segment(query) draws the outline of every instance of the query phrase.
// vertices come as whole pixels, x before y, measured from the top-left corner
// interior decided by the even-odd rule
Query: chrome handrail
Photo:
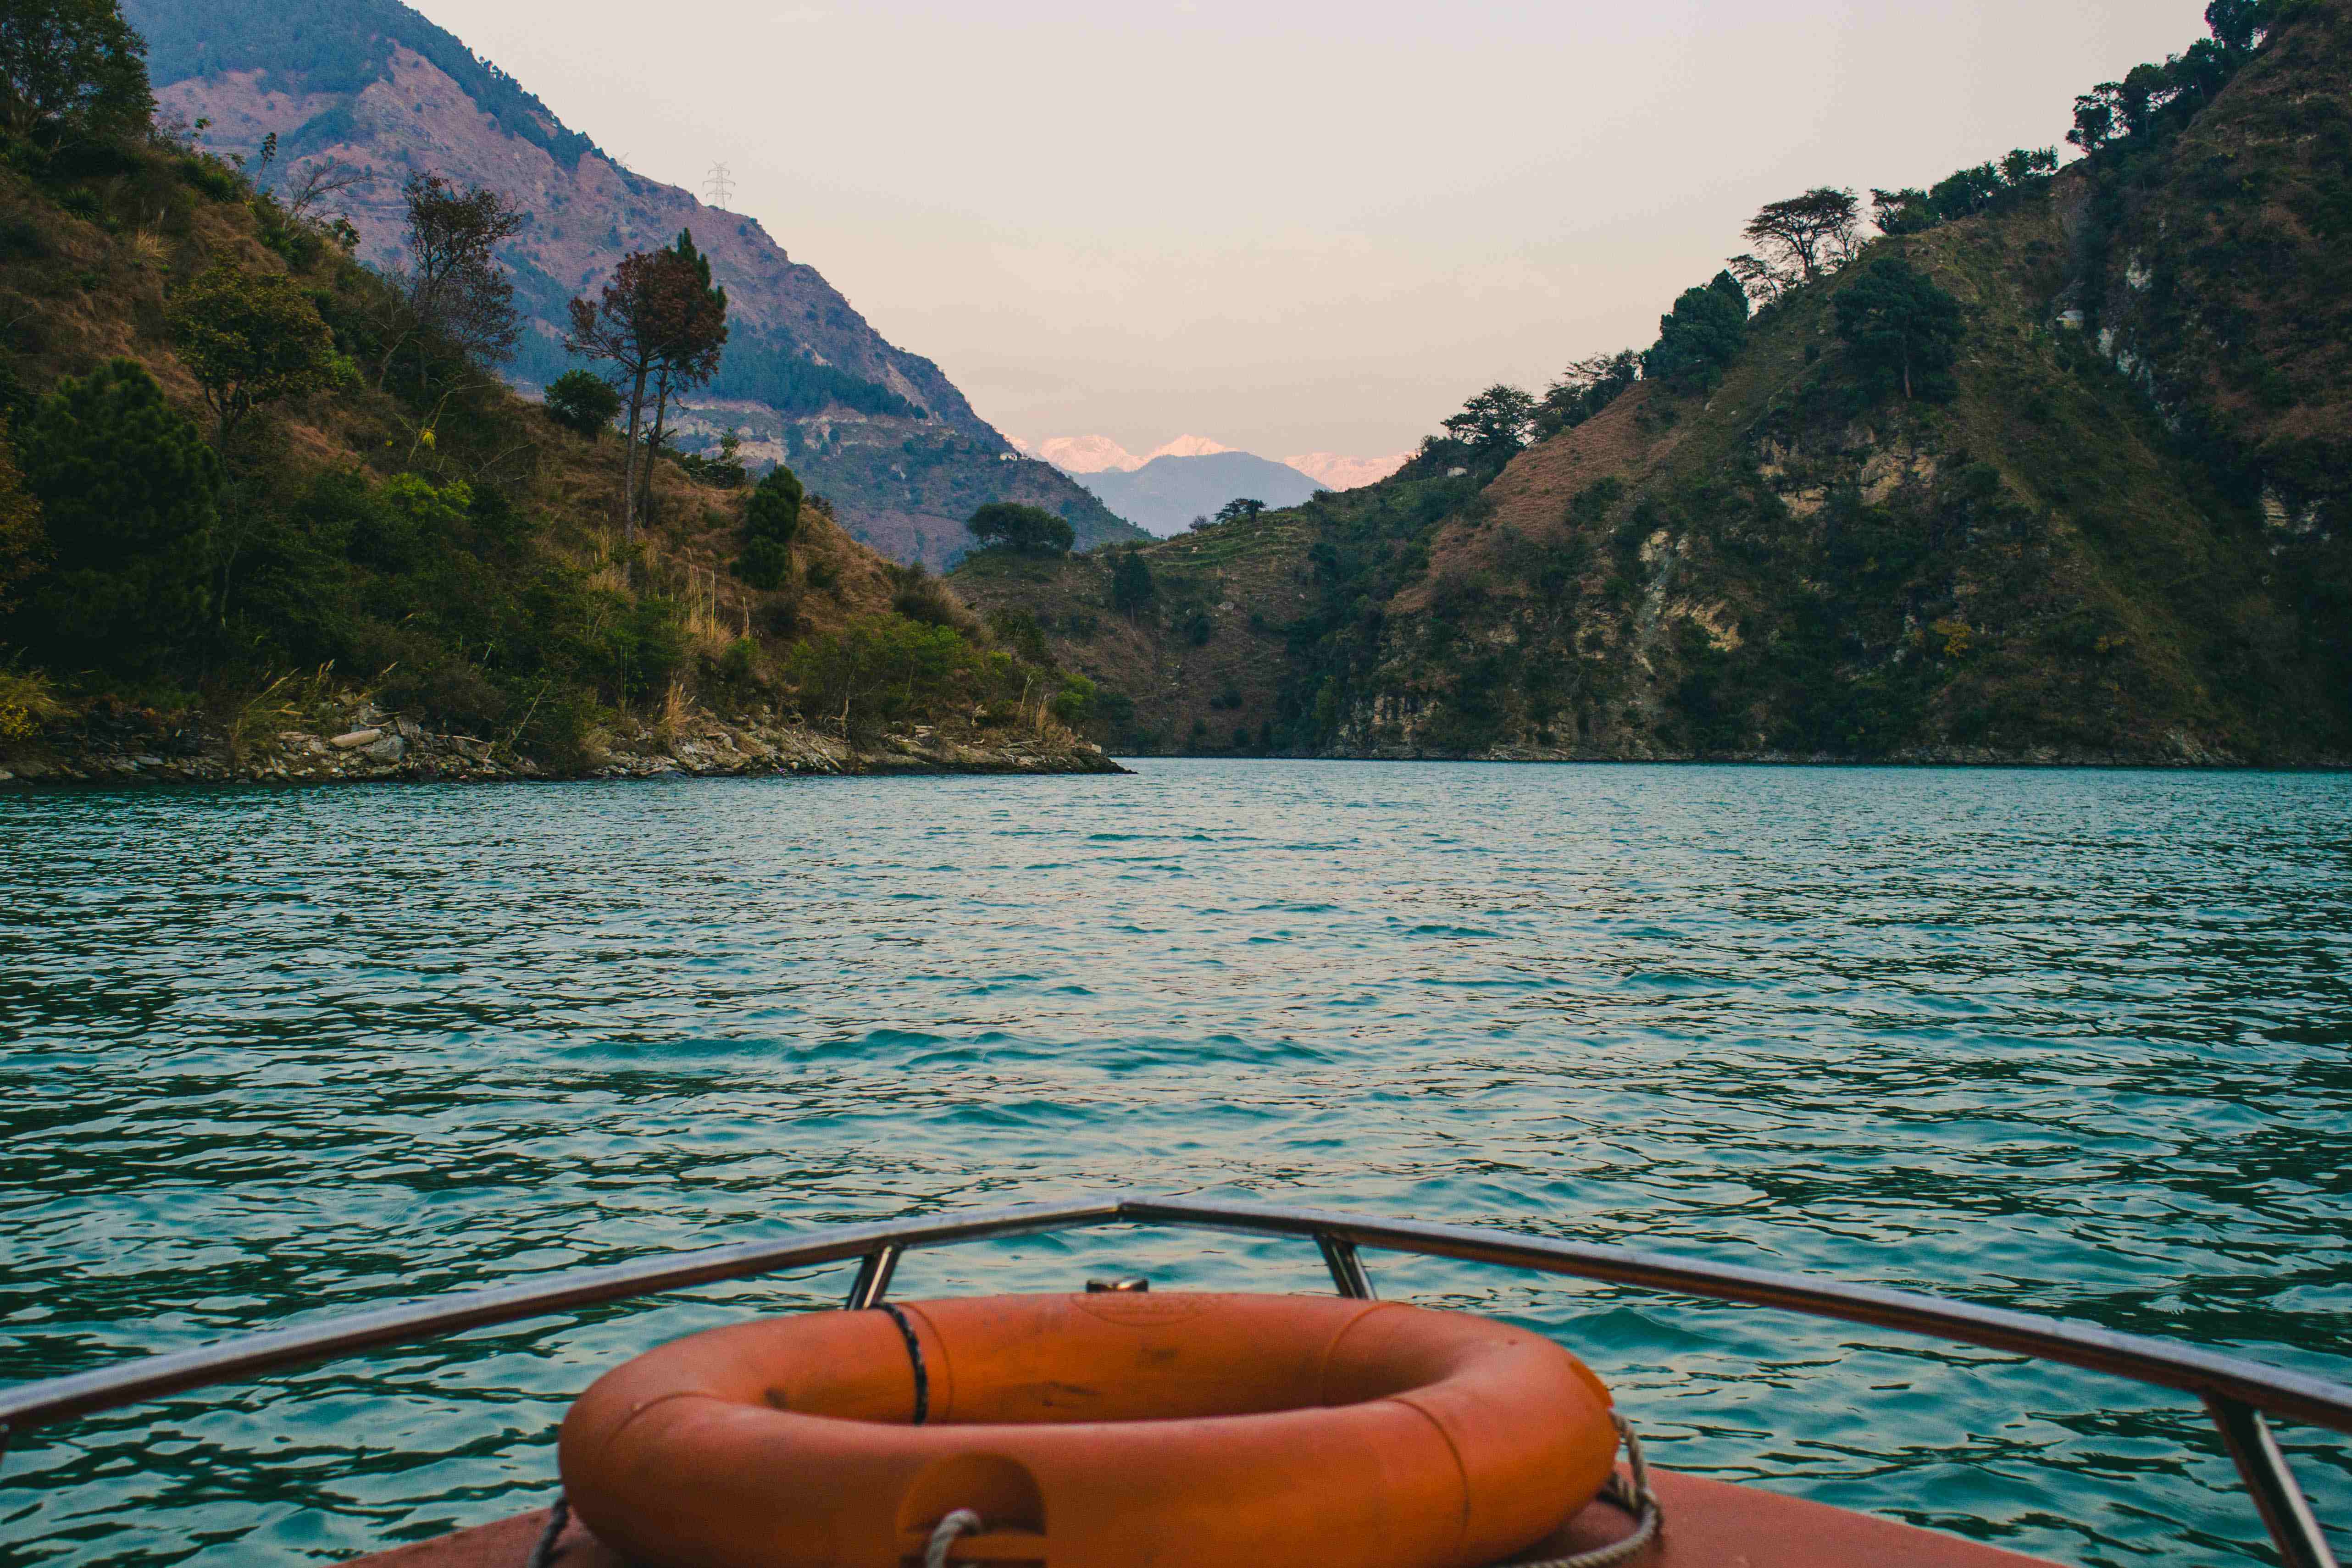
[[[2336,1561],[2263,1417],[2266,1414],[2352,1434],[2352,1385],[2092,1325],[1884,1289],[1631,1249],[1514,1235],[1467,1227],[1366,1218],[1333,1211],[1186,1198],[1103,1197],[972,1211],[953,1218],[905,1219],[833,1228],[789,1240],[702,1249],[517,1285],[457,1293],[135,1360],[76,1375],[0,1389],[0,1456],[13,1436],[45,1424],[383,1346],[796,1267],[858,1260],[848,1304],[866,1308],[880,1301],[904,1252],[983,1239],[1121,1223],[1232,1230],[1314,1240],[1340,1294],[1369,1299],[1372,1289],[1360,1250],[1403,1252],[1581,1278],[1858,1322],[2063,1363],[2196,1396],[2204,1403],[2288,1568],[2336,1568]]]

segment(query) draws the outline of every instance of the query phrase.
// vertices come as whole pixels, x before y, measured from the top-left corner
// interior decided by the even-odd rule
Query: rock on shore
[[[485,738],[431,731],[410,717],[359,702],[321,723],[233,738],[221,727],[186,716],[105,706],[35,737],[0,745],[0,786],[241,783],[478,782],[692,776],[921,774],[1107,774],[1125,772],[1097,747],[1058,728],[915,727],[848,741],[780,715],[731,722],[700,713],[670,727],[630,724],[601,739],[575,767],[559,767]]]

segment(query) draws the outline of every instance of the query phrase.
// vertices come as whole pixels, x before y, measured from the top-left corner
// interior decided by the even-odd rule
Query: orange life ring
[[[599,1378],[573,1405],[561,1429],[560,1467],[571,1505],[599,1539],[646,1568],[897,1568],[920,1561],[934,1526],[958,1509],[976,1511],[983,1531],[955,1542],[957,1562],[1096,1568],[1331,1563],[1360,1568],[1471,1568],[1500,1560],[1544,1538],[1595,1496],[1610,1475],[1618,1444],[1606,1388],[1574,1355],[1539,1336],[1478,1317],[1338,1298],[1168,1292],[974,1298],[765,1320],[703,1333],[651,1352]]]

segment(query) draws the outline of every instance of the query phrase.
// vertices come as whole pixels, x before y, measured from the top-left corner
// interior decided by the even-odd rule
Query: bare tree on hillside
[[[290,222],[299,222],[322,216],[325,204],[341,193],[373,182],[375,176],[365,171],[335,160],[326,160],[309,163],[283,187],[278,196]]]
[[[509,358],[520,333],[512,282],[496,257],[496,247],[521,229],[524,220],[501,193],[479,186],[459,190],[437,175],[413,174],[404,188],[407,265],[394,278],[400,295],[394,321],[389,323],[376,382],[381,388],[398,350],[421,334],[437,335],[475,363],[495,363]]]
[[[1796,285],[1797,274],[1785,272],[1754,254],[1744,254],[1727,259],[1727,268],[1739,283],[1758,308],[1773,303]]]

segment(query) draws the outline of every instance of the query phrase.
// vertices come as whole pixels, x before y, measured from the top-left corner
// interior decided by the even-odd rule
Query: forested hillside
[[[398,0],[125,0],[125,16],[149,39],[152,78],[167,115],[205,125],[198,146],[247,160],[258,183],[286,199],[308,179],[349,180],[322,202],[325,212],[347,212],[359,232],[358,258],[383,268],[401,259],[403,185],[419,171],[497,191],[527,219],[499,248],[515,285],[524,329],[500,369],[527,391],[546,386],[573,364],[563,347],[568,301],[626,255],[690,230],[730,296],[735,319],[729,354],[714,379],[687,398],[677,438],[688,451],[713,452],[722,433],[735,432],[752,463],[786,462],[834,501],[845,528],[887,554],[939,567],[965,545],[961,524],[980,504],[1010,500],[1045,507],[1072,522],[1082,545],[1141,536],[1050,465],[1020,457],[931,361],[889,344],[813,267],[792,261],[758,223],[621,168],[586,136],[563,126],[520,84]]]
[[[1036,625],[1041,648],[1097,677],[1138,748],[1370,756],[1694,757],[2306,763],[2352,760],[2352,562],[2347,357],[2352,325],[2342,228],[2352,210],[2352,0],[2219,0],[2209,39],[2085,93],[2075,107],[2074,162],[2030,149],[1912,191],[1802,193],[1759,211],[1745,253],[1675,300],[1650,348],[1580,361],[1542,398],[1499,385],[1478,397],[1393,480],[1159,544],[1066,564],[975,557],[954,580],[977,604]]]
[[[495,376],[497,345],[518,330],[513,283],[488,242],[512,216],[492,194],[424,181],[405,193],[402,267],[387,273],[363,264],[352,229],[257,191],[248,172],[155,124],[136,38],[106,0],[65,6],[68,50],[0,63],[0,778],[328,776],[872,766],[1101,766],[1071,732],[1089,718],[1087,688],[995,638],[935,580],[875,556],[788,470],[756,482],[736,463],[674,457],[614,433],[609,384],[583,374],[574,402],[548,408],[520,399]],[[704,360],[724,359],[727,304],[705,257],[682,243],[632,256],[600,283],[604,314],[677,355],[687,351],[663,308],[688,308]]]

